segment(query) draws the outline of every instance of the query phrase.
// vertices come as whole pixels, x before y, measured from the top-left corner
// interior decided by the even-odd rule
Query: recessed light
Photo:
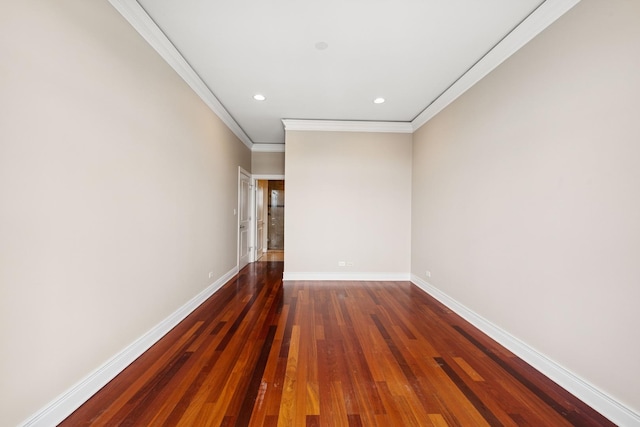
[[[326,50],[328,47],[328,43],[321,41],[322,42],[318,42],[315,44],[315,48],[318,50]]]
[[[258,101],[262,101],[266,100],[266,97],[264,95],[260,94],[255,94],[253,97],[254,99]]]
[[[377,97],[379,98],[376,98],[372,101],[376,104],[381,104],[385,102],[385,99],[381,97]]]

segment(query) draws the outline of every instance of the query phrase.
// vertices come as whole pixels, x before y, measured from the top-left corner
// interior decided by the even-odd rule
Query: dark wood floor
[[[277,426],[601,426],[614,425],[408,282],[288,282],[282,283],[282,262],[259,262],[250,265],[61,424],[65,426],[95,425],[152,426]]]

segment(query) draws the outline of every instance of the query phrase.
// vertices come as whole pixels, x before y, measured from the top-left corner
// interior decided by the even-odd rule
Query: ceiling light
[[[253,97],[254,99],[258,101],[262,101],[266,100],[266,97],[264,95],[260,94],[255,94]]]
[[[376,104],[381,104],[385,102],[385,99],[381,97],[377,97],[379,98],[376,98],[372,101]]]
[[[320,41],[322,42],[318,42],[315,44],[315,48],[318,50],[326,50],[328,47],[328,43],[324,42]]]

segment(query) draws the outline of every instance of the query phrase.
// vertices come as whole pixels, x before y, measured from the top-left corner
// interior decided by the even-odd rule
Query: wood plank
[[[475,381],[484,381],[484,380],[469,364],[464,358],[460,357],[454,357],[455,362],[462,368],[469,377]]]

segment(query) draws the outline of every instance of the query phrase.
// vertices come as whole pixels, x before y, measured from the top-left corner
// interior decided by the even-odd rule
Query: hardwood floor
[[[251,264],[61,424],[65,426],[177,426],[534,426],[604,426],[614,425],[408,282],[286,282],[282,284],[282,262],[261,262]]]
[[[258,260],[258,262],[271,261],[284,261],[284,251],[282,250],[269,250],[261,256]]]

